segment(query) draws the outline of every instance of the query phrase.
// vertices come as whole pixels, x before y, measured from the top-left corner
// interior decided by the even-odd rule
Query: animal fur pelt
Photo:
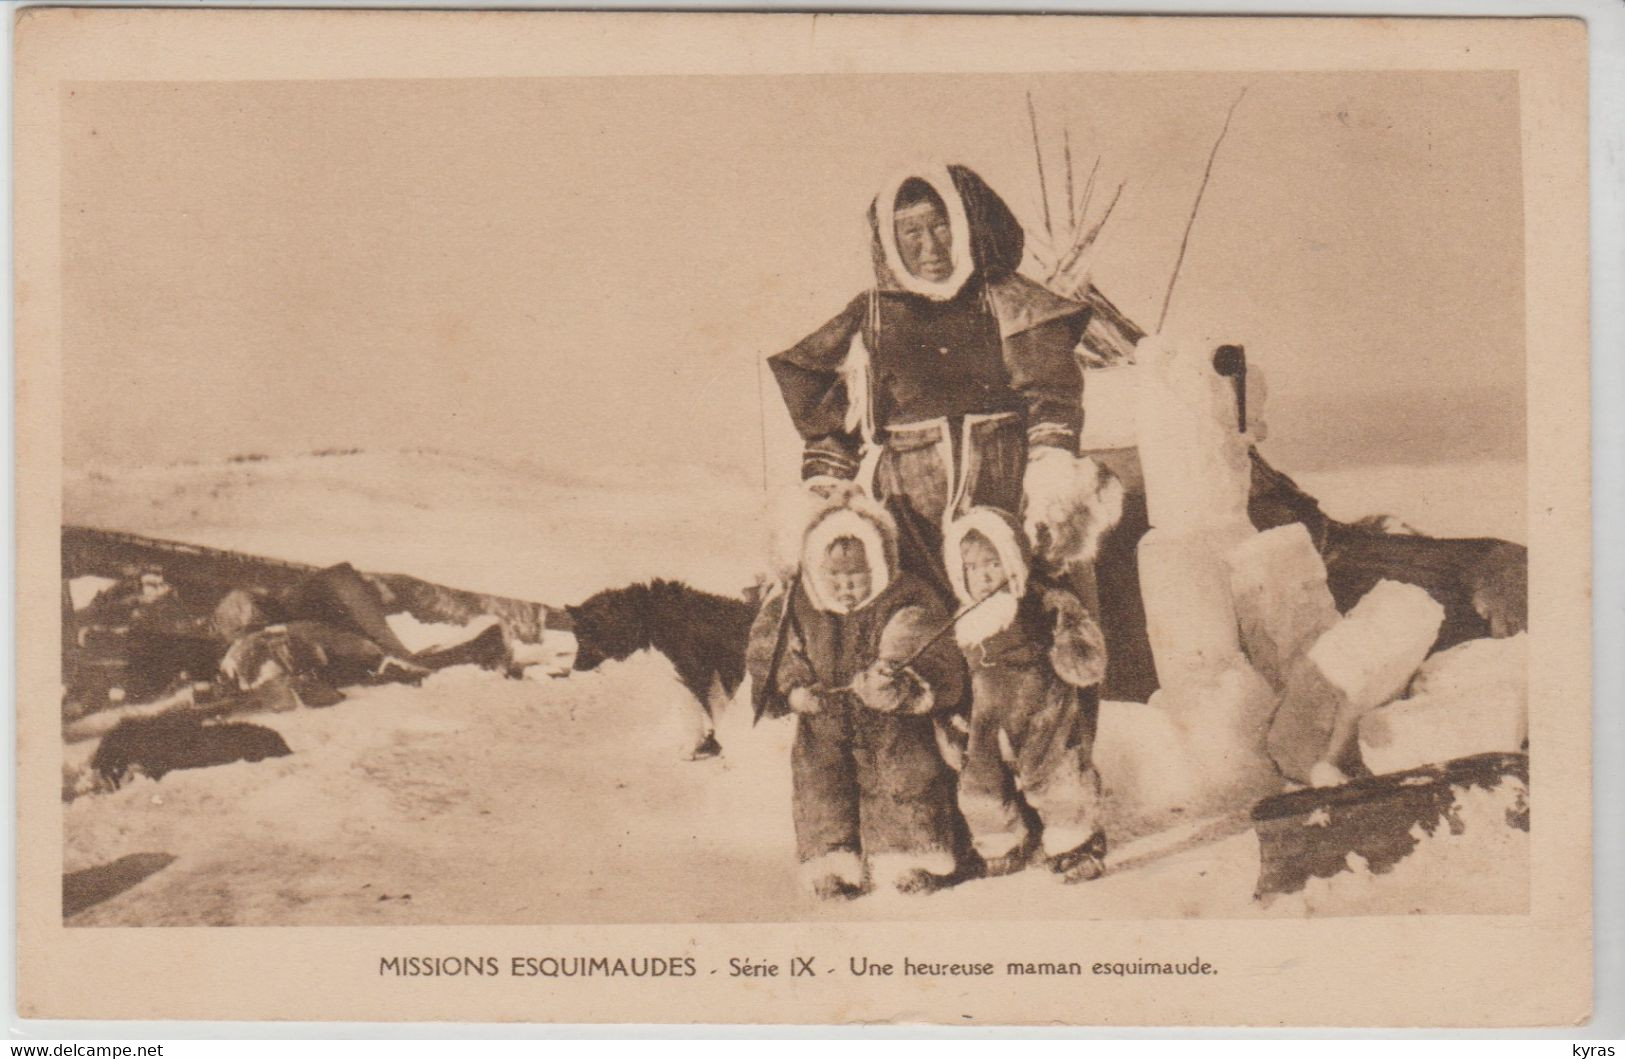
[[[424,622],[463,624],[488,615],[497,617],[506,633],[515,641],[526,643],[541,643],[550,623],[550,608],[539,603],[456,589],[400,574],[366,575],[379,589],[388,612],[403,611]]]
[[[622,660],[639,651],[653,650],[665,655],[707,719],[712,717],[711,693],[714,685],[730,700],[744,679],[746,644],[755,609],[746,601],[699,591],[683,583],[657,580],[599,592],[581,603],[566,608],[578,646],[572,669],[589,672],[609,660]],[[712,756],[721,750],[710,732],[694,750],[694,757]]]
[[[103,738],[90,763],[105,783],[116,790],[134,769],[156,780],[175,770],[216,766],[241,761],[255,762],[292,753],[278,732],[262,726],[237,722],[212,725],[191,714],[168,714],[144,718],[126,718]]]

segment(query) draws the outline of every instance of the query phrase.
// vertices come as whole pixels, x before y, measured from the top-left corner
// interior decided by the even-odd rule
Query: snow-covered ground
[[[884,894],[830,907],[798,892],[789,819],[789,722],[750,725],[747,707],[735,707],[718,722],[725,755],[712,761],[684,762],[680,688],[663,658],[643,655],[566,679],[510,680],[465,667],[439,673],[419,687],[358,688],[339,706],[248,718],[278,730],[294,753],[281,759],[135,779],[115,793],[80,796],[65,807],[65,867],[69,873],[144,852],[173,856],[166,868],[71,920],[86,925],[640,922],[817,919],[1102,918],[1523,911],[1527,906],[1527,835],[1494,825],[1497,805],[1472,814],[1464,835],[1439,834],[1387,876],[1352,871],[1265,906],[1251,899],[1258,868],[1257,838],[1238,820],[1194,820],[1143,833],[1115,827],[1111,874],[1091,885],[1064,888],[1039,870],[916,899]],[[645,576],[677,577],[713,591],[736,592],[764,566],[763,496],[748,483],[706,473],[589,483],[518,463],[424,451],[300,457],[69,475],[64,520],[312,562],[350,561],[364,569],[406,572],[452,585],[557,604]],[[1522,465],[1367,468],[1298,476],[1334,515],[1391,513],[1431,533],[1525,538]],[[1137,703],[1106,704],[1097,758],[1105,779],[1155,771],[1157,733]],[[89,757],[89,742],[66,747],[70,770]]]

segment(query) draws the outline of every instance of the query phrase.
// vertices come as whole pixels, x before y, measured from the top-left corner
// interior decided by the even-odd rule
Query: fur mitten
[[[1070,592],[1051,590],[1044,595],[1045,608],[1053,615],[1054,625],[1050,659],[1056,674],[1073,686],[1086,688],[1098,685],[1104,680],[1107,656],[1103,633],[1099,625],[1077,597]]]
[[[854,678],[852,690],[863,705],[878,712],[900,714],[928,714],[934,705],[934,697],[930,689],[911,668],[894,668],[886,662],[878,662]]]
[[[1064,569],[1069,563],[1094,561],[1103,537],[1121,519],[1124,491],[1120,479],[1090,457],[1075,457],[1060,449],[1039,446],[1030,454],[1023,482],[1023,527],[1036,559],[1051,570]]]

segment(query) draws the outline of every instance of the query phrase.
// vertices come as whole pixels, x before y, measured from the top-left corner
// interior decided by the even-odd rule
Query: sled
[[[1260,843],[1260,870],[1255,899],[1301,891],[1311,877],[1328,878],[1348,868],[1351,854],[1362,858],[1374,874],[1388,871],[1417,847],[1416,827],[1431,835],[1440,825],[1459,833],[1462,824],[1451,815],[1458,788],[1493,789],[1506,782],[1518,785],[1523,795],[1507,814],[1507,826],[1528,832],[1528,755],[1520,753],[1487,753],[1381,776],[1358,779],[1335,787],[1303,789],[1263,799],[1250,814]]]

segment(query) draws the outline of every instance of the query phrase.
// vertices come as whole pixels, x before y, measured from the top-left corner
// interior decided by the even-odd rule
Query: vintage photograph
[[[467,83],[96,85],[73,90],[64,110],[64,917],[78,925],[592,922],[840,916],[1185,916],[1527,910],[1526,612],[1521,203],[1516,82],[1510,75],[1322,75],[634,79]]]
[[[1529,917],[1542,814],[1540,694],[1532,695],[1532,423],[1525,108],[1517,69],[1204,67],[1180,69],[817,71],[552,75],[62,79],[58,93],[60,451],[60,924],[67,934],[186,927],[430,927],[974,923],[990,938],[1003,922],[1350,921],[1357,917]],[[432,944],[371,943],[361,973],[377,976],[521,974],[449,933]],[[1125,954],[1111,973],[1057,948],[987,973],[1169,975],[1208,949]],[[631,976],[731,973],[721,954],[637,951]],[[559,974],[616,973],[548,948]]]

